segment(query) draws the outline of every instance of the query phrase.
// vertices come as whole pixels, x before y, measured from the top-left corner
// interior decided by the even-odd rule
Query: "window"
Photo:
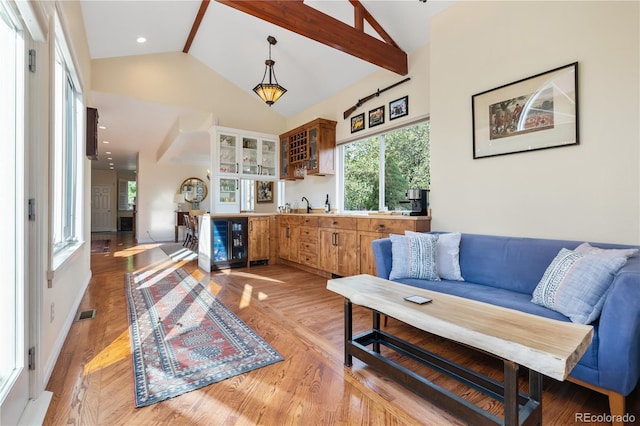
[[[430,155],[429,122],[423,122],[402,128],[343,145],[342,150],[341,186],[344,190],[343,197],[343,211],[380,211],[389,210],[394,211],[411,209],[405,194],[407,189],[429,189],[430,175]]]
[[[118,204],[118,211],[132,211],[136,202],[137,188],[137,184],[135,180],[119,179]]]
[[[5,398],[17,376],[21,373],[24,350],[23,340],[25,331],[23,318],[24,300],[24,247],[23,243],[25,239],[23,217],[24,189],[23,167],[24,161],[24,113],[25,109],[24,70],[25,43],[18,21],[8,2],[0,2],[0,51],[3,57],[0,63],[0,141],[0,180],[6,184],[1,197],[4,205],[9,207],[0,212],[0,219],[4,225],[3,237],[0,241],[0,265],[3,274],[2,295],[0,299],[0,341],[0,406]]]
[[[84,121],[85,113],[78,82],[58,20],[56,20],[56,33],[54,73],[54,113],[53,164],[52,168],[53,178],[53,207],[52,238],[54,254],[71,245],[79,242],[82,236],[83,168],[82,143],[84,139]]]
[[[255,211],[255,181],[253,180],[241,179],[241,185],[240,210],[244,212],[251,212]]]

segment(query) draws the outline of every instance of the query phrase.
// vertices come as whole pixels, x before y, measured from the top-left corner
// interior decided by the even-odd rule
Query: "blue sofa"
[[[467,234],[462,233],[460,241],[459,250],[460,271],[465,281],[431,281],[422,279],[404,278],[394,280],[413,286],[472,299],[563,321],[571,321],[562,314],[531,302],[533,292],[546,270],[561,248],[573,249],[583,242],[573,241]],[[589,388],[608,395],[612,416],[623,415],[625,398],[636,386],[640,375],[640,254],[630,258],[617,273],[605,299],[600,318],[593,322],[594,338],[589,348],[569,376],[569,380]],[[389,279],[392,268],[392,239],[384,238],[372,242],[378,277]],[[633,246],[591,243],[595,248],[638,248]]]

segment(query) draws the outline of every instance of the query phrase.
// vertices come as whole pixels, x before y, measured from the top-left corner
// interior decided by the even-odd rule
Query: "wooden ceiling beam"
[[[400,48],[397,44],[378,22],[375,19],[362,4],[359,0],[349,0],[354,7],[355,21],[354,27],[359,30],[364,31],[364,26],[362,22],[363,18],[368,22],[371,26],[386,43],[397,48]]]
[[[408,71],[408,63],[407,54],[395,45],[380,40],[360,30],[350,26],[305,4],[301,1],[259,1],[237,0],[215,0],[221,3],[243,12],[324,44],[341,51],[401,75],[406,75]],[[367,17],[368,13],[365,9],[362,16],[371,24]]]
[[[202,20],[211,0],[203,0],[200,6],[191,29],[190,33],[183,49],[183,53],[189,53],[190,48],[193,41],[194,40]]]

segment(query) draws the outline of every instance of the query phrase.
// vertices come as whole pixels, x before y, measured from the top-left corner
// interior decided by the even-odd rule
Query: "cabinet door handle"
[[[239,164],[237,161],[236,166],[236,173],[239,173]]]
[[[285,229],[285,234],[286,238],[290,238],[289,231],[289,227],[288,227],[286,228]]]
[[[236,190],[240,189],[239,188],[239,180],[236,180]]]

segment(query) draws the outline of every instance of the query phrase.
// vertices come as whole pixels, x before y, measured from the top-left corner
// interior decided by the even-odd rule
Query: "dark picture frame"
[[[473,159],[580,144],[579,143],[578,122],[578,63],[574,62],[527,78],[476,94],[472,96],[473,146]]]
[[[405,116],[409,115],[408,99],[408,95],[390,102],[389,105],[389,119],[392,120]]]
[[[361,113],[351,118],[351,133],[354,133],[363,130],[365,127],[365,118],[364,113]]]
[[[255,193],[256,203],[274,203],[274,181],[256,181],[255,189],[256,195]]]
[[[369,128],[383,124],[385,121],[385,109],[384,105],[383,105],[369,111]]]

